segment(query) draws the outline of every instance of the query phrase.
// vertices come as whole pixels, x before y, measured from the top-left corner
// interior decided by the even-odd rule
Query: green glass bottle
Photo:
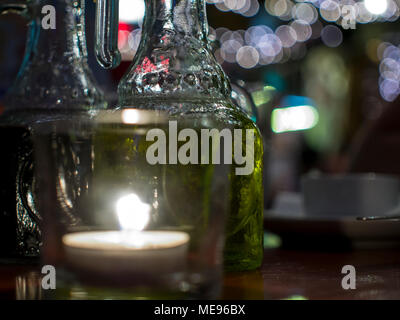
[[[227,127],[243,131],[249,130],[253,133],[254,142],[251,146],[246,139],[246,134],[242,134],[242,149],[253,153],[252,164],[253,170],[240,176],[237,169],[244,165],[232,165],[229,215],[227,218],[224,263],[226,270],[250,270],[261,266],[263,254],[263,187],[262,180],[263,162],[263,149],[262,138],[256,125],[242,109],[234,104],[231,99],[231,87],[228,79],[210,51],[207,38],[208,30],[204,0],[147,0],[141,43],[129,69],[118,86],[119,108],[132,108],[167,111],[171,115],[187,119],[205,115],[217,123],[225,123]],[[116,39],[118,0],[99,0],[98,4],[96,57],[104,67],[112,67],[119,60]]]

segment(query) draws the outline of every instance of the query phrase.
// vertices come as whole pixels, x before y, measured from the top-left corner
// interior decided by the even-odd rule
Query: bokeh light
[[[279,38],[283,47],[287,48],[291,47],[295,44],[297,40],[297,36],[296,32],[291,26],[285,25],[281,25],[276,29],[275,33]]]
[[[383,42],[378,46],[377,50],[377,54],[381,61],[379,67],[380,76],[378,81],[380,94],[385,101],[392,102],[399,96],[400,92],[400,48],[387,42]]]
[[[337,47],[341,44],[343,40],[343,36],[342,32],[337,26],[331,25],[327,25],[322,29],[321,34],[321,38],[324,44],[329,47]]]
[[[256,25],[258,26],[253,26],[248,28],[245,33],[245,39],[246,43],[250,45],[255,46],[258,44],[262,37],[266,35],[267,34],[273,34],[273,30],[268,27],[263,25]]]
[[[334,0],[323,0],[325,1],[321,2],[320,9],[320,14],[322,18],[329,22],[333,22],[338,20],[341,16],[341,8],[339,5],[338,1]]]
[[[372,22],[373,21],[376,19],[371,12],[367,10],[367,9],[364,2],[357,2],[356,5],[356,13],[357,13],[356,17],[356,21],[363,24]]]
[[[250,4],[247,10],[243,12],[239,12],[244,16],[247,17],[251,17],[256,15],[258,12],[260,8],[258,0],[247,0]]]
[[[294,30],[296,34],[297,40],[299,42],[304,42],[311,38],[312,32],[311,26],[305,21],[301,20],[294,20],[290,25]]]
[[[260,40],[257,45],[257,47],[261,53],[261,55],[269,57],[274,57],[278,55],[282,49],[282,44],[279,38],[274,34],[265,34]]]
[[[390,22],[396,21],[399,17],[400,15],[400,11],[398,6],[395,1],[396,0],[387,0],[387,4],[388,4],[386,11],[380,15],[387,21],[391,21]]]
[[[257,14],[259,10],[259,4],[257,0],[207,0],[207,3],[215,5],[217,9],[223,12],[227,12],[231,11],[235,13],[240,14],[246,17],[251,17]]]
[[[218,28],[211,31],[210,40],[219,40],[220,48],[214,52],[218,61],[222,62],[237,63],[242,67],[247,68],[278,63],[284,63],[290,60],[302,59],[307,51],[307,44],[309,40],[315,40],[320,38],[323,44],[332,48],[340,46],[343,41],[342,23],[349,15],[348,9],[344,10],[344,6],[352,6],[355,17],[355,22],[364,24],[376,22],[394,21],[400,17],[400,10],[396,0],[383,0],[385,5],[379,4],[375,1],[370,0],[264,0],[264,8],[267,13],[285,22],[278,23],[273,31],[269,26],[260,24],[251,26],[246,30],[231,31],[226,28]],[[220,10],[226,12],[231,11],[246,17],[254,17],[259,11],[258,0],[207,0],[207,2],[214,5]],[[248,52],[251,56],[247,59],[243,58],[243,52]],[[322,20],[333,23],[324,27]],[[256,21],[260,22],[259,15]],[[240,49],[242,54],[237,54]]]
[[[318,112],[313,106],[304,105],[306,106],[298,106],[283,108],[277,108],[272,111],[271,118],[271,127],[273,132],[278,133],[294,131],[304,130],[313,128],[318,122],[319,117]]]
[[[265,8],[267,12],[271,15],[278,17],[283,20],[290,20],[292,17],[292,9],[294,6],[293,2],[289,0],[265,0]]]
[[[377,15],[383,14],[386,10],[388,6],[388,4],[387,0],[366,0],[364,1],[366,9],[371,13]]]
[[[292,15],[293,19],[295,19],[305,21],[310,24],[314,23],[318,18],[318,14],[316,9],[315,8],[315,7],[310,4],[306,3],[297,3],[292,9]]]
[[[259,54],[257,50],[253,47],[249,46],[243,46],[237,51],[236,58],[237,62],[240,66],[244,68],[249,69],[257,65],[259,61]]]

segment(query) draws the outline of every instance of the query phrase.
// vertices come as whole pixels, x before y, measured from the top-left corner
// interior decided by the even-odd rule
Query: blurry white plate
[[[297,214],[292,214],[274,211],[265,211],[264,216],[264,225],[265,229],[279,235],[293,239],[297,237],[306,238],[314,237],[319,239],[330,238],[342,238],[354,241],[400,241],[400,220],[396,219],[390,220],[361,221],[356,219],[356,217],[340,217],[336,218],[330,217],[312,217],[306,216],[300,212]]]

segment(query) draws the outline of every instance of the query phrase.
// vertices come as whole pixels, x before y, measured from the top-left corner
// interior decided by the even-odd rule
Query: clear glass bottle
[[[129,69],[118,86],[119,108],[133,108],[157,110],[163,110],[178,117],[195,118],[200,115],[225,123],[227,127],[233,127],[239,129],[254,129],[255,134],[254,153],[254,171],[248,175],[235,175],[235,165],[231,173],[230,212],[227,222],[224,261],[226,270],[248,270],[257,268],[261,265],[263,253],[263,203],[262,166],[263,150],[262,141],[258,129],[251,119],[231,101],[231,88],[228,79],[210,51],[207,38],[208,30],[204,0],[147,0],[141,43]],[[114,33],[118,1],[100,0],[98,4],[97,31],[97,56],[103,66],[111,67],[117,59]],[[247,143],[242,139],[242,146]],[[193,120],[193,126],[198,125]]]
[[[1,141],[0,146],[2,152],[0,176],[0,196],[2,200],[0,207],[0,258],[38,256],[41,243],[41,232],[39,226],[41,218],[35,204],[35,182],[33,178],[32,134],[31,125],[38,122],[68,118],[72,113],[90,117],[95,114],[97,110],[106,108],[106,103],[101,92],[97,87],[87,63],[87,55],[84,18],[84,0],[37,0],[35,1],[15,1],[9,4],[4,2],[0,3],[0,11],[5,12],[10,11],[19,13],[29,20],[28,36],[24,58],[15,82],[3,101],[4,111],[0,116],[0,135],[8,138]]]

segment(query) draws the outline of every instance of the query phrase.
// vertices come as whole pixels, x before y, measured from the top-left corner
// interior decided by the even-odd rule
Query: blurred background
[[[207,11],[210,28],[209,38],[216,58],[230,78],[236,89],[238,100],[242,99],[263,132],[266,152],[265,166],[266,206],[271,206],[277,194],[284,192],[295,192],[299,190],[301,175],[312,172],[340,173],[347,172],[375,172],[400,174],[400,107],[398,97],[400,93],[400,0],[310,0],[306,1],[282,0],[208,0]],[[115,70],[107,71],[100,68],[94,58],[93,45],[95,4],[91,1],[86,1],[87,14],[86,27],[89,50],[89,63],[99,83],[111,104],[116,103],[116,88],[119,80],[126,70],[136,51],[140,40],[144,6],[143,0],[120,0],[119,46],[124,62]],[[23,55],[27,30],[25,21],[16,15],[0,16],[0,99],[11,85],[17,74]]]

